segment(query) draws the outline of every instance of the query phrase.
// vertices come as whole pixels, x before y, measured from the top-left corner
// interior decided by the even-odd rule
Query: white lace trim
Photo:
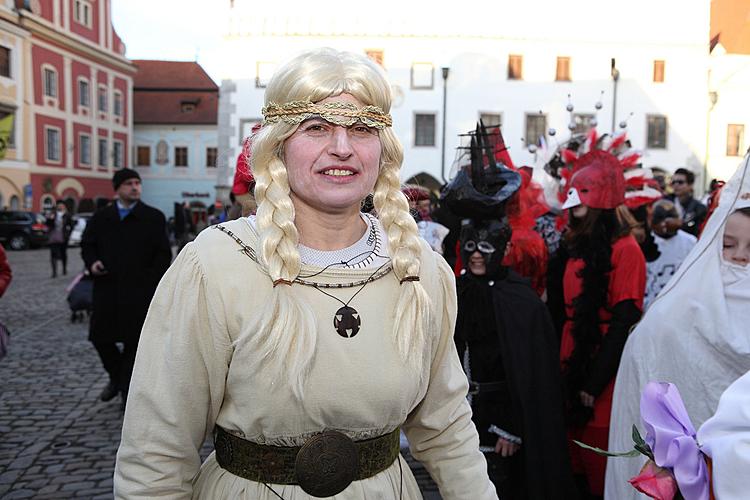
[[[367,229],[361,238],[351,246],[339,250],[325,251],[315,249],[299,244],[300,259],[303,264],[323,268],[327,267],[343,269],[357,269],[378,268],[387,263],[389,258],[386,238],[379,220],[375,216],[368,214],[360,214],[367,225]],[[248,220],[252,226],[256,227],[255,215],[249,215]]]

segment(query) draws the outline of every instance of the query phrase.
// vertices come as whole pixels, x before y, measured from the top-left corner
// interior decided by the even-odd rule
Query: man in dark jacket
[[[695,175],[690,171],[684,168],[678,168],[672,176],[671,183],[673,194],[666,196],[666,198],[673,202],[683,222],[681,229],[684,231],[697,237],[699,236],[700,229],[707,213],[707,207],[693,197],[693,186],[695,179]]]
[[[49,245],[51,257],[52,273],[54,279],[57,275],[57,261],[60,260],[62,264],[62,274],[67,275],[67,251],[68,241],[74,225],[72,218],[64,201],[60,200],[56,203],[56,210],[46,217],[46,224],[49,229]]]
[[[93,304],[89,337],[98,352],[110,379],[100,396],[103,401],[108,401],[120,393],[124,407],[140,334],[151,299],[160,280],[171,262],[171,250],[167,235],[165,217],[160,211],[141,202],[141,183],[139,174],[131,169],[122,169],[114,174],[113,183],[117,196],[114,202],[97,211],[89,221],[81,241],[82,255],[86,267],[94,277]],[[117,342],[124,343],[122,352],[117,346]]]

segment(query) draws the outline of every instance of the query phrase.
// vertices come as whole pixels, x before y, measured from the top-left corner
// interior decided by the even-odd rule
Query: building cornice
[[[31,34],[40,36],[42,38],[66,48],[97,60],[104,64],[107,64],[127,73],[135,74],[137,70],[136,66],[126,58],[102,49],[91,44],[85,43],[58,31],[37,19],[35,16],[20,12],[20,23],[22,27],[27,29]]]

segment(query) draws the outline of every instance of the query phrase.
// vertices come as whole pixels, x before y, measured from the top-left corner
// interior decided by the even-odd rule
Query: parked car
[[[73,219],[74,225],[69,238],[68,243],[69,246],[79,246],[82,238],[83,233],[86,227],[89,220],[93,214],[91,213],[80,213],[73,215]]]
[[[13,250],[23,250],[32,247],[45,245],[48,240],[48,234],[49,230],[43,215],[37,213],[25,211],[0,211],[0,240],[7,247]]]

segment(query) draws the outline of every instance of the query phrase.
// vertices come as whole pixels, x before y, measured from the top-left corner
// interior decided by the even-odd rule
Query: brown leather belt
[[[362,441],[354,441],[340,432],[327,431],[309,438],[302,447],[283,447],[258,444],[233,435],[216,425],[214,439],[217,463],[224,469],[231,473],[249,480],[263,483],[297,485],[310,495],[317,497],[331,497],[346,489],[352,481],[369,478],[386,469],[397,459],[399,452],[399,428],[386,435]]]

